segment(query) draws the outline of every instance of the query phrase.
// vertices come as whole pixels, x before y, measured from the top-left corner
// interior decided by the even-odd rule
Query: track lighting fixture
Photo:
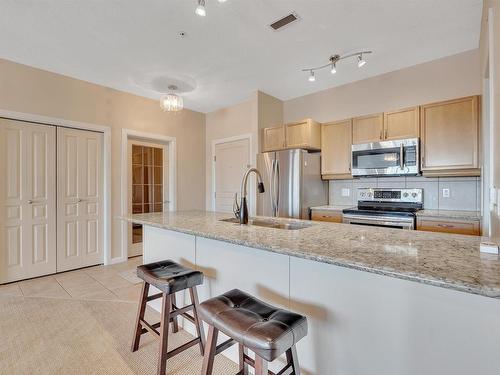
[[[196,7],[195,12],[198,16],[205,17],[206,15],[205,0],[198,0],[198,6]]]
[[[206,0],[198,0],[198,5],[195,10],[195,12],[198,16],[205,17],[206,15]],[[228,0],[218,0],[219,3],[224,3]]]
[[[359,52],[352,53],[345,55],[341,55],[343,56],[337,54],[333,55],[329,58],[329,62],[327,64],[312,68],[306,68],[301,70],[310,73],[308,79],[311,83],[315,81],[315,73],[317,70],[321,70],[325,68],[329,67],[331,74],[337,73],[337,63],[341,60],[356,56],[357,58],[357,64],[359,68],[363,67],[367,62],[363,59],[363,55],[370,54],[373,52],[371,51],[361,51]]]

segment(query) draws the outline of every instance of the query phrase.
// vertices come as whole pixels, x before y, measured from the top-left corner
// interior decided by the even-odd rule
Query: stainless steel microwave
[[[417,175],[420,173],[419,158],[419,138],[412,138],[402,140],[386,141],[363,144],[352,145],[352,175],[357,177],[366,176],[388,176]]]

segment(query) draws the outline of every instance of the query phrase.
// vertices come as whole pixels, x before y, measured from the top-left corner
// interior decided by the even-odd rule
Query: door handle
[[[404,167],[404,147],[402,143],[400,146],[400,168],[403,169]]]
[[[276,217],[278,217],[279,208],[280,192],[280,175],[279,162],[280,161],[276,160],[276,167],[275,182],[277,186],[275,187],[276,201]]]
[[[32,204],[35,202],[32,200],[28,200],[27,203],[31,205]]]

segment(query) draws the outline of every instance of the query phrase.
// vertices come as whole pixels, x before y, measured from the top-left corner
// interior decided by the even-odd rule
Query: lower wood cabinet
[[[335,210],[317,209],[312,209],[311,214],[311,220],[316,221],[324,221],[329,222],[342,223],[342,211]]]
[[[474,221],[458,220],[435,218],[417,218],[417,230],[426,231],[448,233],[456,234],[473,235],[477,236],[481,235],[481,230],[480,221]]]

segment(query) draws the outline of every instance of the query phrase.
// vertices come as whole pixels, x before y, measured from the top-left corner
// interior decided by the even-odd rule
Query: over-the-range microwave
[[[420,172],[419,159],[419,138],[412,138],[406,139],[390,141],[385,141],[352,145],[352,175],[358,177],[385,176],[418,175]]]

